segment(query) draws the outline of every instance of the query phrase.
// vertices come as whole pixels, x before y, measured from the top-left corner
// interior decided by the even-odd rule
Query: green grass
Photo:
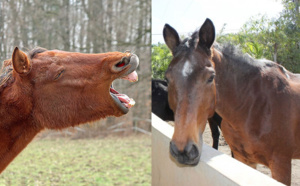
[[[151,185],[151,137],[143,135],[134,135],[127,137],[110,137],[102,139],[93,139],[71,140],[63,138],[52,140],[36,140],[29,144],[27,148],[12,162],[0,176],[0,185],[102,185]]]

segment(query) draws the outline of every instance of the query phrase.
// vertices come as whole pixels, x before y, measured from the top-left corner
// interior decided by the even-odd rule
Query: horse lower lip
[[[119,100],[117,96],[116,96],[112,93],[110,93],[111,96],[114,101],[122,111],[125,115],[129,110],[126,106],[125,108],[125,105]]]
[[[126,94],[122,94],[118,92],[118,91],[114,89],[112,85],[110,87],[110,92],[111,96],[113,95],[114,97],[112,98],[116,98],[120,101],[118,102],[117,102],[119,106],[123,106],[129,109],[130,108],[135,105],[135,101],[131,98],[129,98]],[[119,103],[120,102],[124,105],[120,105]],[[115,101],[117,100],[115,99],[114,99]]]

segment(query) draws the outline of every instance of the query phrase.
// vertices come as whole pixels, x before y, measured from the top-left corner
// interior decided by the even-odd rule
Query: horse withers
[[[100,119],[109,116],[121,116],[127,113],[135,102],[126,95],[120,93],[112,87],[112,82],[118,78],[136,82],[138,77],[135,71],[139,63],[139,59],[135,54],[128,52],[123,53],[119,52],[114,52],[94,54],[87,54],[37,48],[27,54],[15,47],[11,59],[5,61],[0,75],[0,134],[1,138],[0,145],[0,172],[21,152],[34,137],[37,133],[46,128],[51,129],[61,129]]]
[[[170,107],[175,113],[175,131],[170,146],[170,152],[177,162],[188,165],[196,165],[199,161],[201,155],[202,135],[206,121],[215,111],[222,117],[222,132],[233,153],[235,158],[246,164],[255,168],[257,163],[268,166],[271,170],[273,178],[289,186],[291,182],[291,158],[300,159],[300,136],[296,134],[300,129],[300,116],[298,112],[300,108],[300,76],[287,71],[283,66],[268,60],[257,60],[240,52],[232,45],[226,45],[220,48],[217,44],[213,45],[215,37],[215,30],[212,21],[207,19],[198,31],[194,32],[191,37],[181,40],[176,30],[166,24],[163,31],[165,42],[172,52],[173,58],[165,74],[168,81],[169,101]]]

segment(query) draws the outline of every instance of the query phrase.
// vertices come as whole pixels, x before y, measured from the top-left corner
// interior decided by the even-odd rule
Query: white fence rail
[[[200,186],[230,186],[234,185],[265,186],[275,186],[284,185],[269,177],[261,173],[226,155],[216,150],[205,144],[203,146],[203,150],[199,164],[196,167],[178,166],[175,162],[171,160],[169,153],[169,143],[174,131],[173,127],[160,119],[156,115],[152,114],[152,185],[155,186]]]

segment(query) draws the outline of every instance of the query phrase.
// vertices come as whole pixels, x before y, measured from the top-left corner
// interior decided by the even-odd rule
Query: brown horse
[[[51,129],[62,129],[68,127],[77,125],[109,116],[121,116],[127,113],[134,101],[124,94],[120,94],[111,86],[113,81],[118,78],[126,79],[133,82],[137,80],[137,74],[135,70],[140,62],[135,54],[116,52],[93,54],[74,53],[56,50],[48,50],[40,48],[34,49],[28,55],[17,48],[15,48],[11,59],[5,61],[0,76],[0,134],[1,138],[0,145],[0,173],[4,170],[9,163],[21,152],[34,137],[37,133],[46,128]]]
[[[194,165],[198,163],[201,154],[202,136],[207,118],[211,116],[215,111],[223,118],[222,131],[226,140],[234,154],[235,158],[255,168],[257,163],[264,164],[270,168],[273,178],[289,186],[291,182],[291,158],[300,159],[300,153],[300,116],[297,111],[300,111],[300,76],[289,72],[279,64],[266,60],[257,60],[241,53],[232,44],[220,48],[214,45],[215,31],[213,24],[208,18],[199,30],[186,39],[181,41],[175,29],[166,24],[163,31],[165,42],[172,52],[173,58],[165,74],[169,84],[169,100],[170,106],[175,113],[175,131],[170,146],[170,153],[181,164]]]

